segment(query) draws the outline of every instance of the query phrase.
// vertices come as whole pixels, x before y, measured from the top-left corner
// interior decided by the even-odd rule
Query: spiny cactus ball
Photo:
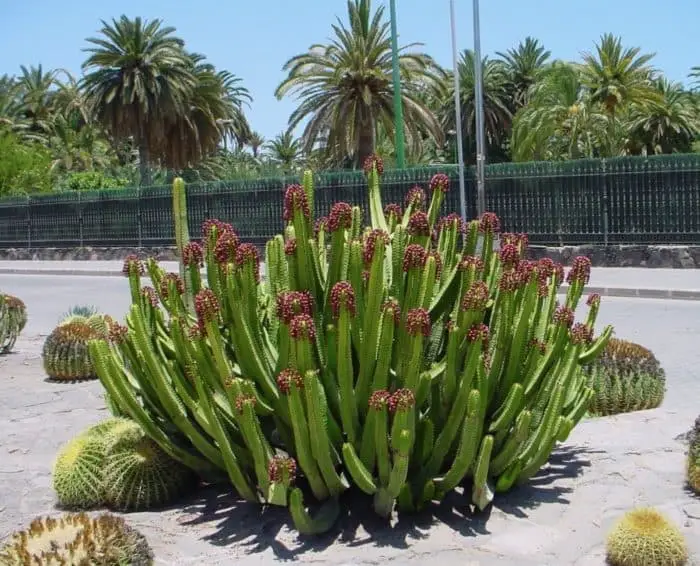
[[[193,472],[169,456],[154,442],[144,434],[139,425],[133,422],[109,434],[107,453],[104,469],[105,500],[109,507],[124,511],[133,511],[149,509],[167,504],[195,488],[197,484],[197,478]]]
[[[59,505],[64,508],[73,509],[90,509],[104,504],[103,474],[105,461],[110,434],[118,434],[120,429],[130,425],[131,421],[124,419],[112,418],[101,422],[89,428],[63,446],[59,452],[53,466],[53,486]]]
[[[77,320],[58,325],[47,338],[44,344],[42,354],[44,369],[50,378],[63,381],[74,381],[92,379],[96,377],[94,368],[89,353],[88,344],[91,340],[105,337],[105,333],[93,327],[86,321]]]
[[[56,518],[37,518],[32,521],[28,529],[14,533],[6,544],[0,548],[0,563],[4,566],[21,566],[78,565],[121,566],[127,564],[134,566],[148,566],[153,564],[153,553],[145,537],[139,532],[126,524],[124,519],[106,513],[93,518],[84,513],[66,515]]]
[[[606,548],[607,552],[607,561],[610,566],[684,566],[688,560],[688,551],[686,542],[683,536],[676,526],[669,522],[663,515],[653,508],[639,508],[631,511],[624,515],[613,528],[608,536]]]
[[[591,364],[583,368],[589,385],[595,392],[589,408],[591,414],[602,416],[655,408],[661,405],[665,394],[665,373],[658,360],[650,350],[638,344],[615,338],[611,338],[602,354]]]
[[[11,351],[19,335],[26,325],[27,321],[26,307],[23,301],[16,297],[0,293],[0,354],[5,354]]]

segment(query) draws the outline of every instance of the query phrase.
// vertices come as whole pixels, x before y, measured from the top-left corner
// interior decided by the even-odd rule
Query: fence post
[[[79,247],[82,248],[84,247],[84,239],[83,216],[83,210],[81,196],[81,191],[78,191],[78,201],[79,223]]]
[[[137,220],[138,228],[137,232],[138,236],[137,247],[140,248],[142,247],[142,234],[143,230],[142,221],[141,193],[141,188],[139,184],[136,189],[137,201]]]
[[[27,194],[27,248],[31,250],[32,237],[31,208],[31,197]]]
[[[602,186],[603,198],[602,196],[603,230],[604,244],[607,248],[609,244],[609,199],[607,181],[607,176],[606,159],[601,159],[602,175]]]

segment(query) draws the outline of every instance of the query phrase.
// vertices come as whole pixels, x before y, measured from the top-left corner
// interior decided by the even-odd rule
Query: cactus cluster
[[[590,260],[577,257],[567,277],[570,284],[561,304],[557,294],[564,277],[563,267],[549,260],[527,261],[527,237],[500,233],[500,219],[491,212],[466,224],[456,215],[438,217],[450,179],[441,173],[430,179],[431,202],[420,187],[411,190],[404,206],[382,206],[379,187],[381,162],[374,156],[367,164],[371,226],[363,227],[361,209],[342,202],[333,205],[327,217],[315,219],[313,175],[306,171],[302,185],[289,185],[284,194],[285,231],[268,242],[265,249],[267,279],[262,281],[258,249],[240,240],[232,225],[214,219],[204,223],[201,244],[187,238],[184,182],[172,187],[181,273],[165,273],[154,260],[125,259],[124,272],[128,277],[133,301],[124,326],[112,322],[108,339],[90,343],[98,374],[112,401],[170,455],[199,472],[224,470],[237,493],[246,500],[288,506],[297,529],[305,533],[319,533],[331,527],[339,509],[338,496],[352,485],[373,498],[375,512],[387,518],[397,506],[400,511],[417,511],[461,485],[470,490],[474,504],[483,510],[497,493],[527,481],[545,464],[556,443],[564,441],[586,411],[593,392],[584,379],[580,366],[591,362],[604,347],[613,329],[608,327],[594,340],[593,331],[601,297],[591,295],[586,321],[574,322],[574,314],[590,274]],[[312,500],[322,504],[315,515],[305,505]],[[140,285],[146,271],[152,285]],[[199,273],[205,267],[207,286]]]
[[[67,443],[60,451],[55,461],[53,471],[53,483],[58,502],[63,508],[88,509],[104,505],[119,511],[134,511],[150,509],[170,503],[194,487],[198,481],[191,470],[168,456],[149,438],[145,436],[137,424],[129,419],[111,418],[91,427]]]
[[[666,388],[665,373],[658,360],[650,350],[638,344],[617,338],[611,338],[600,356],[590,364],[583,368],[589,384],[595,392],[588,411],[594,415],[603,416],[656,408],[660,406],[663,400]]]
[[[696,420],[694,426],[689,436],[689,447],[687,459],[687,477],[688,487],[695,493],[700,495],[700,415]]]
[[[607,556],[607,563],[611,566],[684,566],[688,560],[688,551],[686,542],[680,530],[654,508],[639,508],[628,512],[618,521],[609,533],[606,546]]]
[[[153,562],[153,553],[145,537],[119,517],[106,513],[92,518],[84,513],[66,515],[55,518],[49,517],[40,517],[33,520],[28,529],[14,533],[6,544],[0,548],[0,564],[5,566],[97,565],[104,566],[150,566]]]
[[[88,307],[73,307],[64,317],[46,339],[42,351],[42,357],[44,369],[49,378],[58,381],[79,381],[97,378],[95,372],[87,344],[92,340],[107,336],[109,317],[96,312]]]
[[[27,316],[26,307],[23,301],[18,298],[11,295],[0,293],[0,355],[9,353],[14,346],[19,335],[24,328],[27,322]]]

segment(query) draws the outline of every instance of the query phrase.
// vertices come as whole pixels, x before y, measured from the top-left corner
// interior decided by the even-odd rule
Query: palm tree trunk
[[[369,122],[364,124],[360,131],[358,142],[358,147],[356,167],[360,168],[363,166],[365,159],[374,153],[374,129],[371,122]]]

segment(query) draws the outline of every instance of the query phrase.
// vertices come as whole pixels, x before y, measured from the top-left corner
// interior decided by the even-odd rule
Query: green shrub
[[[27,529],[13,534],[5,545],[0,548],[0,563],[4,566],[48,566],[60,564],[80,565],[121,566],[127,564],[131,566],[150,566],[153,562],[153,553],[145,537],[139,532],[126,524],[122,518],[106,513],[93,518],[84,513],[69,514],[56,518],[35,518]]]
[[[700,496],[700,415],[696,420],[694,426],[689,436],[689,447],[687,459],[687,480],[689,488]]]
[[[19,335],[26,325],[27,319],[26,306],[21,300],[13,296],[0,293],[0,355],[5,354],[10,352],[14,346]]]
[[[170,455],[201,473],[224,469],[237,493],[246,500],[288,506],[299,531],[316,534],[331,527],[338,512],[338,496],[352,484],[374,498],[374,509],[381,515],[421,509],[463,483],[480,509],[488,505],[495,494],[531,478],[547,460],[557,441],[564,441],[585,412],[592,394],[579,369],[603,350],[612,328],[593,341],[592,333],[601,298],[592,296],[587,321],[574,324],[574,313],[590,273],[590,260],[577,257],[568,276],[570,284],[563,305],[556,301],[564,270],[550,260],[525,261],[526,236],[500,233],[500,220],[491,212],[465,225],[456,214],[437,220],[450,179],[439,173],[430,180],[431,200],[426,212],[424,192],[416,188],[408,195],[406,211],[388,205],[385,217],[380,197],[381,162],[372,157],[367,166],[371,227],[362,227],[360,208],[336,202],[328,217],[313,221],[314,193],[312,174],[285,191],[285,231],[266,244],[267,280],[261,279],[258,249],[241,242],[231,226],[213,219],[203,226],[203,246],[190,241],[183,181],[173,183],[176,243],[182,259],[179,274],[166,274],[154,260],[145,265],[133,256],[124,261],[133,301],[125,325],[111,324],[109,340],[94,340],[90,346],[99,376],[113,402]],[[315,517],[304,507],[310,496],[322,505]],[[141,274],[147,269],[153,286],[141,286]],[[204,264],[209,286],[204,286],[199,270]]]
[[[655,408],[661,405],[665,392],[665,373],[658,360],[650,350],[638,344],[615,338],[611,338],[603,352],[594,362],[584,368],[584,372],[587,377],[589,386],[596,391],[588,411],[592,414],[601,416]]]

